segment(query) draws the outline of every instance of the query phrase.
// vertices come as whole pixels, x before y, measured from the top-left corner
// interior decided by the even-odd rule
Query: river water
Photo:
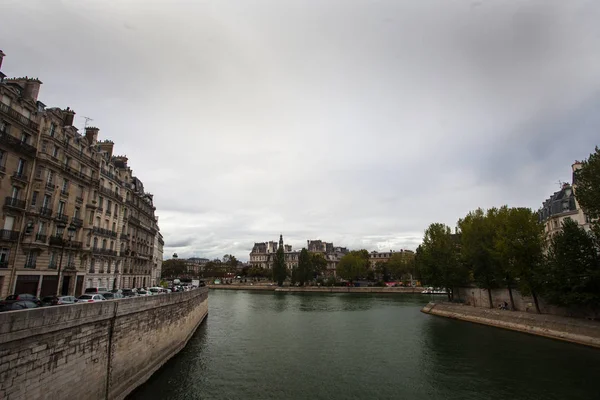
[[[420,295],[304,294],[211,290],[209,296],[209,315],[185,348],[128,398],[133,399],[278,399],[422,399],[426,400],[503,399],[600,399],[600,350],[480,325],[423,314],[419,311],[428,299]]]

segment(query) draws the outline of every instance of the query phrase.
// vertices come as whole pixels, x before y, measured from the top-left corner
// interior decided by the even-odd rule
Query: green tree
[[[360,250],[358,251],[352,251],[341,258],[336,268],[336,272],[340,277],[349,281],[353,281],[365,277],[367,274],[369,262],[369,253],[365,250]]]
[[[563,221],[562,230],[554,235],[551,240],[547,255],[544,274],[545,278],[543,286],[545,296],[551,303],[562,306],[569,306],[574,305],[591,307],[597,309],[600,305],[600,258],[592,236],[588,233],[573,220],[568,218]]]
[[[391,279],[390,271],[388,267],[388,263],[380,261],[378,261],[375,265],[375,272],[378,276],[377,278],[387,282]]]
[[[456,237],[452,235],[449,227],[441,223],[432,223],[425,232],[423,243],[418,247],[415,258],[415,264],[423,281],[432,286],[445,288],[448,293],[448,300],[453,301],[453,289],[465,284],[468,279],[468,271],[460,261],[459,256],[459,244],[456,239]]]
[[[414,256],[412,253],[404,252],[395,252],[390,258],[387,263],[387,268],[389,272],[395,279],[400,280],[407,281],[413,279],[414,271]]]
[[[539,221],[537,213],[527,208],[514,208],[502,207],[497,213],[497,229],[494,246],[495,252],[505,276],[505,283],[508,289],[512,308],[514,309],[514,302],[512,292],[512,286],[516,283],[521,293],[526,295],[531,294],[534,300],[536,311],[540,314],[538,296],[543,256],[544,236],[544,227]]]
[[[277,282],[277,286],[282,286],[287,276],[287,271],[285,261],[285,257],[284,250],[282,246],[280,246],[275,254],[273,266],[272,271],[273,281]]]
[[[294,280],[298,282],[302,287],[306,281],[310,280],[311,265],[311,261],[310,256],[306,248],[303,248],[299,254],[298,261],[297,274]]]
[[[575,186],[575,195],[580,206],[590,218],[595,219],[600,218],[600,150],[597,146],[594,153],[590,154],[589,158],[582,162],[582,167],[575,174],[574,184]]]
[[[326,271],[328,262],[322,254],[318,253],[310,253],[310,275],[308,280],[312,280],[323,275]]]
[[[460,231],[461,244],[460,249],[462,261],[465,265],[472,273],[474,280],[479,287],[487,289],[489,302],[489,307],[493,309],[493,302],[491,289],[499,287],[503,281],[502,270],[494,247],[497,233],[498,209],[492,208],[485,213],[481,208],[469,213],[465,218],[459,220],[458,224]]]
[[[181,276],[187,273],[187,267],[184,261],[176,258],[172,258],[163,262],[161,270],[161,277],[166,278],[176,278]]]

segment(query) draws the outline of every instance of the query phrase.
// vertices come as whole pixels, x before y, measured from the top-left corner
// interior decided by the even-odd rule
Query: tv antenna
[[[87,129],[88,123],[89,121],[93,121],[93,119],[85,116],[81,116],[85,119],[84,127],[84,131],[86,127]]]

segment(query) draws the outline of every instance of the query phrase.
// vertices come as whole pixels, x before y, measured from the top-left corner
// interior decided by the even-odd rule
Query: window
[[[53,185],[54,176],[54,172],[52,170],[48,170],[47,177],[47,184],[49,185]]]
[[[0,167],[4,167],[6,159],[5,154],[6,153],[2,150],[0,150]]]
[[[0,120],[0,132],[3,132],[8,133],[9,131],[10,125],[5,121],[4,120]]]
[[[31,206],[34,207],[36,206],[37,200],[39,193],[38,191],[34,191],[32,194],[31,202]]]
[[[74,217],[76,218],[80,218],[80,214],[81,210],[80,207],[75,207]]]
[[[25,168],[26,162],[25,160],[20,158],[17,166],[17,170],[16,172],[18,176],[22,176],[25,172]]]
[[[99,201],[98,199],[99,203],[98,206],[101,211],[103,209],[104,199],[102,196],[99,196]]]
[[[57,227],[56,225],[55,236],[60,237],[62,237],[64,232],[64,228],[62,228],[58,226]]]
[[[48,263],[48,268],[56,268],[56,253],[52,251],[50,253],[50,258],[49,256],[50,261]]]
[[[27,255],[27,257],[25,265],[26,268],[35,268],[36,264],[37,254],[35,251],[29,251]]]
[[[118,204],[115,203],[114,210],[115,217],[116,216],[118,216]]]
[[[11,194],[13,199],[18,199],[19,195],[19,188],[18,188],[14,186],[13,185]]]
[[[110,243],[110,250],[113,250],[114,248],[114,243],[112,240]]]
[[[68,179],[63,179],[62,192],[67,194],[69,186],[69,182]]]
[[[44,208],[51,208],[51,199],[50,195],[46,195],[48,194],[44,195],[42,206]]]
[[[65,164],[64,162],[65,167],[69,167],[71,163],[71,159],[70,157],[66,157],[65,160]]]
[[[2,267],[6,268],[8,265],[9,255],[10,249],[8,248],[2,247],[4,248],[0,248],[0,267]]]
[[[59,147],[55,145],[53,149],[52,155],[54,158],[58,158],[59,152]]]
[[[68,253],[67,262],[67,266],[74,266],[73,257],[73,253],[71,252]]]
[[[52,137],[56,136],[55,135],[56,129],[56,125],[53,123],[50,124],[49,135]]]
[[[66,203],[64,201],[60,201],[59,204],[58,211],[58,215],[61,216],[64,214],[65,208]]]
[[[35,174],[35,178],[38,179],[42,179],[43,167],[39,165],[36,168]]]
[[[21,135],[21,142],[27,144],[29,143],[29,140],[30,136],[23,132]]]
[[[93,242],[93,248],[96,249],[98,248],[98,238],[96,237],[94,237]]]
[[[112,202],[111,200],[107,200],[107,204],[106,213],[109,214],[111,213],[112,207]]]
[[[107,245],[107,240],[105,239],[103,239],[102,244],[102,249],[106,249]]]
[[[78,188],[78,197],[83,198],[84,196],[84,187],[80,185]]]
[[[43,153],[47,153],[47,148],[48,142],[46,141],[42,141],[41,146],[41,152]]]

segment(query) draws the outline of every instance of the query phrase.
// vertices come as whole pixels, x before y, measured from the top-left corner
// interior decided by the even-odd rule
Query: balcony
[[[83,198],[78,196],[75,198],[75,200],[76,202],[81,204],[82,202],[83,204]]]
[[[19,231],[7,230],[2,229],[1,231],[0,229],[0,240],[5,241],[14,241],[18,240],[19,236]]]
[[[50,218],[52,215],[52,209],[45,207],[41,207],[39,211],[40,216]]]
[[[74,226],[81,227],[83,224],[83,220],[79,218],[75,217],[73,217],[71,221]]]
[[[16,181],[23,184],[27,184],[28,182],[28,177],[25,172],[26,171],[17,171],[12,175],[11,179],[12,177],[13,182]]]
[[[41,242],[46,243],[47,239],[47,235],[37,233],[36,236],[35,240]]]
[[[76,249],[78,249],[82,247],[83,243],[78,241],[71,241],[63,239],[61,236],[50,236],[49,243],[51,246],[55,246]]]
[[[122,202],[123,200],[123,199],[120,194],[119,194],[115,191],[113,191],[107,188],[101,186],[99,189],[99,192],[105,195],[107,195],[113,197]]]
[[[122,233],[120,236],[120,239],[125,240],[129,240],[129,234]]]
[[[117,236],[117,232],[110,230],[94,226],[93,228],[92,226],[92,231],[97,234],[111,237],[116,238]]]
[[[11,135],[5,131],[0,131],[0,142],[6,145],[12,149],[17,152],[23,153],[30,156],[34,157],[37,151],[35,147],[28,144],[22,141]],[[4,104],[0,104],[1,107]]]
[[[55,219],[58,222],[62,222],[66,224],[68,222],[68,218],[70,218],[65,214],[60,214],[56,216]]]
[[[4,268],[8,268],[8,261],[4,261],[0,262],[0,269]]]
[[[17,209],[21,210],[25,210],[26,206],[26,202],[24,200],[20,200],[16,198],[10,197],[6,197],[5,200],[5,206],[8,207]]]
[[[52,182],[47,182],[45,186],[46,191],[51,191],[52,193],[55,189],[54,183]]]
[[[62,189],[60,195],[61,193],[61,197],[62,196],[68,197],[69,196],[69,192],[66,190]]]
[[[95,247],[97,248],[92,248],[92,252],[96,254],[108,255],[115,256],[117,255],[117,252],[114,250],[99,248]]]
[[[34,260],[27,260],[24,266],[25,268],[29,268],[34,269],[36,268],[36,261]]]
[[[0,103],[0,112],[7,115],[18,122],[26,127],[36,131],[40,130],[39,129],[39,124],[31,120],[9,106],[3,103]]]

